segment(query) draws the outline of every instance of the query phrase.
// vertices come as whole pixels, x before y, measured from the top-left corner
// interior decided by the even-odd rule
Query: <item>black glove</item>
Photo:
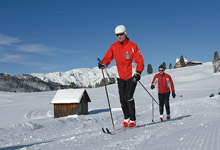
[[[151,89],[154,89],[156,87],[153,85],[151,85]]]
[[[101,69],[105,69],[106,67],[106,66],[103,62],[99,62],[98,64],[98,68]]]
[[[141,78],[141,72],[137,71],[134,75],[133,78],[134,76],[135,81],[139,81]]]
[[[175,98],[176,96],[176,94],[174,93],[172,93],[172,97]]]

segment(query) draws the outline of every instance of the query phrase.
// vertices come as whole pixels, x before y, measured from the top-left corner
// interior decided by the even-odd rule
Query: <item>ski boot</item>
[[[128,118],[129,119],[124,119],[123,126],[123,127],[127,127],[129,123],[130,119]]]
[[[130,121],[129,126],[131,128],[135,126],[136,126],[136,122],[134,121]]]
[[[160,115],[160,120],[163,121],[163,115]]]

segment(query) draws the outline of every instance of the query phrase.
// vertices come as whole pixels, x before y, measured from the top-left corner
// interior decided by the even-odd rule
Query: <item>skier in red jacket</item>
[[[158,94],[160,109],[160,120],[163,121],[163,117],[164,105],[165,103],[165,106],[167,114],[167,118],[169,121],[170,117],[170,106],[169,104],[170,90],[172,91],[172,97],[175,98],[176,96],[174,86],[172,79],[170,75],[164,72],[164,67],[165,66],[161,65],[159,67],[159,73],[154,76],[151,86],[151,89],[154,89],[156,84],[158,85]]]
[[[104,57],[101,62],[98,63],[98,68],[102,69],[106,68],[114,58],[115,60],[119,76],[118,80],[117,78],[121,105],[124,115],[124,121],[123,126],[125,127],[130,126],[128,127],[133,127],[136,125],[135,106],[134,98],[133,97],[137,83],[140,80],[142,71],[144,70],[144,61],[142,56],[137,45],[128,39],[125,26],[124,25],[120,25],[115,28],[115,34],[117,38],[118,41],[112,44],[106,53]]]

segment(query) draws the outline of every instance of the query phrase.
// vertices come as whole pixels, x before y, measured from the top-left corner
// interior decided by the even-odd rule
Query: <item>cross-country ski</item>
[[[117,128],[114,130],[110,131],[109,128],[102,128],[103,133],[107,134],[112,135],[120,133],[122,133],[128,130],[132,130],[137,128],[144,127],[149,124],[145,124],[143,125],[137,125],[133,127],[125,127]]]

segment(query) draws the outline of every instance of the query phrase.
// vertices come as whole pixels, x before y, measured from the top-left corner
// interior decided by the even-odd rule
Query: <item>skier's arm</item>
[[[157,82],[157,78],[156,75],[155,75],[151,84],[152,85],[154,85],[155,86]]]
[[[144,69],[144,62],[142,54],[141,54],[139,49],[137,45],[136,46],[133,50],[134,50],[134,59],[137,64],[136,71],[137,72],[142,72]]]
[[[103,60],[103,62],[106,66],[107,67],[113,59],[114,57],[112,47],[112,45],[108,50],[103,58],[102,62]]]
[[[172,79],[170,75],[169,78],[171,86],[171,89],[172,93],[175,93],[174,84]]]

